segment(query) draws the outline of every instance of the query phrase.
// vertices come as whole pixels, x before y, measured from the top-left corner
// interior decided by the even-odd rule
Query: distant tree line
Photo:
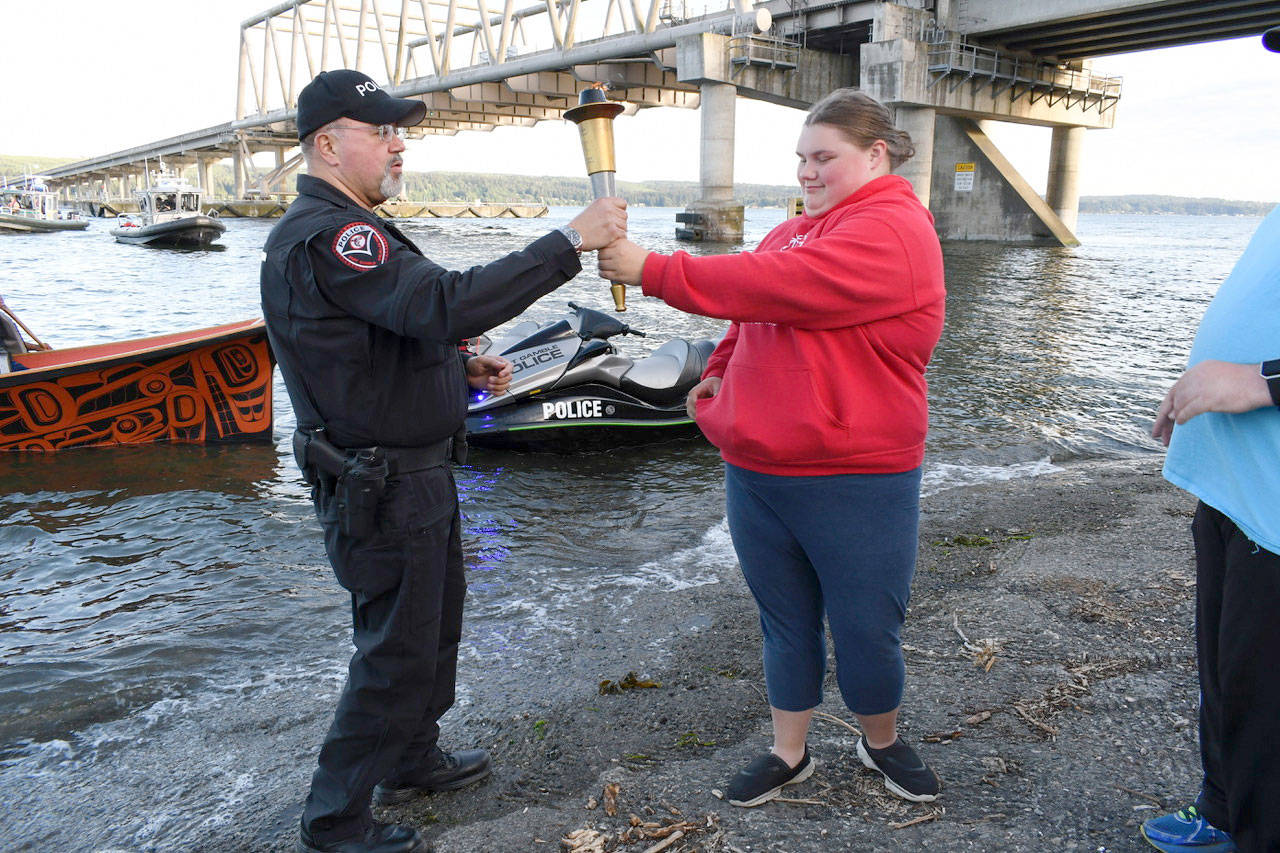
[[[440,172],[405,172],[405,194],[410,200],[432,202],[503,202],[579,206],[589,203],[593,196],[587,177],[534,176],[438,171]],[[1270,202],[1237,201],[1214,198],[1193,198],[1159,195],[1122,195],[1118,196],[1085,196],[1080,199],[1080,212],[1088,214],[1203,215],[1266,215],[1275,205]],[[630,204],[661,207],[684,207],[700,198],[698,182],[654,181],[639,183],[618,181],[618,191]],[[798,186],[737,183],[734,187],[735,199],[749,207],[784,207],[800,194]],[[218,196],[229,197],[233,190],[231,169],[219,166],[211,171],[212,193]]]
[[[1276,204],[1269,202],[1240,201],[1214,198],[1193,198],[1159,195],[1123,195],[1119,196],[1097,196],[1081,197],[1079,209],[1081,213],[1099,214],[1202,215],[1241,215],[1266,216]]]
[[[531,176],[442,171],[438,172],[405,172],[405,197],[413,201],[430,202],[492,202],[582,206],[589,203],[593,197],[589,180],[585,177]],[[700,190],[696,182],[661,181],[640,183],[620,181],[617,185],[619,193],[632,204],[646,206],[683,207],[699,198]],[[798,187],[745,184],[736,184],[735,197],[744,205],[756,207],[783,206],[800,193]],[[210,170],[210,193],[216,197],[230,197],[233,192],[233,178],[229,167],[217,166]],[[194,169],[188,169],[186,178],[195,181]]]
[[[0,155],[0,178],[10,180],[19,179],[26,175],[38,175],[51,168],[74,161],[66,159],[62,159],[38,157],[27,157]]]
[[[589,181],[586,177],[532,176],[440,171],[441,172],[405,172],[405,194],[410,200],[428,202],[504,202],[575,206],[585,205],[593,199]],[[1275,203],[1154,195],[1081,196],[1079,211],[1086,214],[1209,215],[1267,215]],[[681,208],[700,198],[700,190],[697,182],[655,181],[636,183],[619,181],[617,191],[633,205]],[[740,184],[734,186],[735,199],[749,207],[784,207],[800,194],[798,187],[789,185]],[[72,162],[68,159],[0,155],[0,176],[16,177]],[[210,186],[205,189],[214,198],[231,198],[235,187],[230,166],[216,165],[210,171]],[[197,179],[195,167],[188,167],[183,176],[195,183]]]
[[[584,177],[498,175],[462,172],[440,172],[418,173],[408,172],[406,176],[406,194],[410,199],[428,201],[491,201],[537,203],[553,205],[585,205],[593,199],[590,181]],[[698,199],[701,193],[697,182],[659,181],[637,183],[618,181],[618,192],[632,204],[649,206],[682,207]],[[800,194],[798,187],[751,184],[735,184],[734,193],[738,201],[749,206],[781,206]]]

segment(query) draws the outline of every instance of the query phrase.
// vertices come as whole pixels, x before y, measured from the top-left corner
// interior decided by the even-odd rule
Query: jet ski
[[[656,442],[700,434],[685,410],[685,395],[699,380],[717,341],[672,339],[638,361],[620,353],[609,339],[623,335],[646,336],[610,315],[570,302],[568,314],[549,322],[522,321],[493,340],[484,335],[467,348],[476,354],[499,355],[513,363],[513,380],[505,393],[496,396],[473,390],[466,420],[468,443],[478,447],[565,452]]]

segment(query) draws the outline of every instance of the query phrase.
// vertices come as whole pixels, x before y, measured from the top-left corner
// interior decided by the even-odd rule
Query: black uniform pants
[[[1224,514],[1200,502],[1192,525],[1197,560],[1197,645],[1201,689],[1200,738],[1204,781],[1198,804],[1205,819],[1231,835],[1239,850],[1249,853],[1280,851],[1280,666],[1280,556],[1256,545]]]
[[[360,834],[372,821],[370,805],[372,787],[388,776],[409,774],[432,755],[439,731],[437,722],[453,702],[465,587],[456,487],[450,467],[443,465],[390,479],[378,507],[378,531],[359,541],[340,533],[332,491],[318,486],[315,492],[316,511],[324,529],[326,548],[338,582],[351,593],[354,646],[347,680],[321,751],[302,819],[310,837],[320,844]]]

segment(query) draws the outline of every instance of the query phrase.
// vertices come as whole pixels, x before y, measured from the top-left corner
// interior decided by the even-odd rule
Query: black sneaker
[[[915,802],[930,802],[936,799],[940,789],[940,781],[935,773],[925,765],[912,748],[899,738],[890,746],[884,749],[874,749],[868,746],[864,735],[858,741],[856,751],[863,765],[882,774],[887,789],[898,797]]]
[[[759,756],[735,776],[728,786],[727,799],[730,804],[742,807],[753,807],[764,803],[778,796],[783,786],[801,782],[811,776],[817,764],[811,759],[806,743],[805,752],[800,762],[794,769],[772,752]]]

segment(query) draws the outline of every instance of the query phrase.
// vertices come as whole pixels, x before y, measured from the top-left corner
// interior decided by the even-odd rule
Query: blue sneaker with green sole
[[[1206,821],[1195,805],[1190,805],[1176,812],[1147,820],[1142,824],[1141,831],[1144,838],[1154,847],[1166,853],[1227,853],[1238,850],[1229,835]]]

